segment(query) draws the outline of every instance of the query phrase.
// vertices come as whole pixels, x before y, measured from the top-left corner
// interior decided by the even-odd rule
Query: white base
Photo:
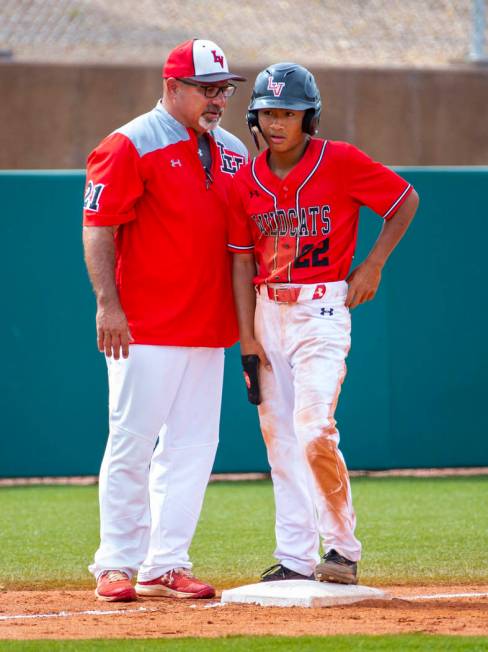
[[[238,603],[243,604],[254,604],[265,606],[290,607],[294,606],[305,607],[323,607],[348,604],[367,599],[390,599],[389,595],[379,589],[358,585],[347,585],[306,580],[286,580],[282,581],[261,582],[223,591],[221,598],[222,604]]]

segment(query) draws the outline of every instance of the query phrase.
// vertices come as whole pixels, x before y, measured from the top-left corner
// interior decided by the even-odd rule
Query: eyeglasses
[[[177,80],[187,85],[194,86],[202,90],[204,96],[208,98],[215,98],[221,93],[226,98],[233,96],[237,88],[234,84],[229,84],[225,86],[216,86],[204,85],[179,78],[181,79]]]

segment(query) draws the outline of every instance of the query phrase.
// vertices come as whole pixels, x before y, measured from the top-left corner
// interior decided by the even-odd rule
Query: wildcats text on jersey
[[[257,265],[256,283],[321,283],[341,281],[347,278],[354,255],[361,206],[366,206],[385,219],[390,219],[409,194],[411,186],[395,172],[374,161],[363,152],[347,143],[311,138],[299,163],[282,179],[269,168],[266,150],[237,173],[230,192],[231,202],[228,248],[233,253],[254,253]]]
[[[330,205],[322,205],[310,206],[306,208],[299,208],[298,212],[294,207],[287,210],[282,209],[261,213],[252,214],[251,218],[255,223],[263,236],[284,237],[301,237],[321,235],[328,235],[331,231]]]

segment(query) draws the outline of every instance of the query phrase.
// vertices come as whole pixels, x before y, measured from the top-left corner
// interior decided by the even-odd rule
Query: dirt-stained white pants
[[[339,436],[334,415],[340,390],[346,371],[345,360],[350,347],[350,312],[343,304],[348,290],[345,282],[327,283],[324,298],[312,299],[313,291],[306,285],[308,299],[290,303],[278,303],[269,298],[267,286],[261,286],[257,298],[255,325],[256,336],[263,346],[272,366],[272,372],[262,368],[260,375],[263,402],[259,407],[260,423],[271,468],[276,508],[276,559],[293,571],[307,575],[312,573],[319,559],[320,538],[326,552],[332,548],[352,561],[360,560],[361,545],[354,534],[356,518],[353,508],[348,474],[342,454],[338,448]]]
[[[199,517],[218,442],[224,359],[224,349],[131,345],[128,360],[107,358],[109,382],[109,436],[100,472],[100,546],[89,569],[96,577],[104,570],[115,569],[125,571],[130,577],[137,572],[141,582],[153,579],[176,567],[191,568],[188,551]]]

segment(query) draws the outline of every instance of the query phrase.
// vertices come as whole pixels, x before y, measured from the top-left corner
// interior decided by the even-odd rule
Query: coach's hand
[[[96,319],[98,346],[99,352],[104,352],[107,357],[111,357],[113,351],[113,356],[115,360],[119,360],[121,349],[123,358],[128,358],[129,354],[129,343],[134,341],[130,332],[126,316],[119,303],[103,306],[98,304]]]
[[[352,309],[361,304],[374,298],[380,283],[381,279],[382,266],[373,263],[366,260],[355,268],[346,280],[349,286],[345,304],[348,308]]]

